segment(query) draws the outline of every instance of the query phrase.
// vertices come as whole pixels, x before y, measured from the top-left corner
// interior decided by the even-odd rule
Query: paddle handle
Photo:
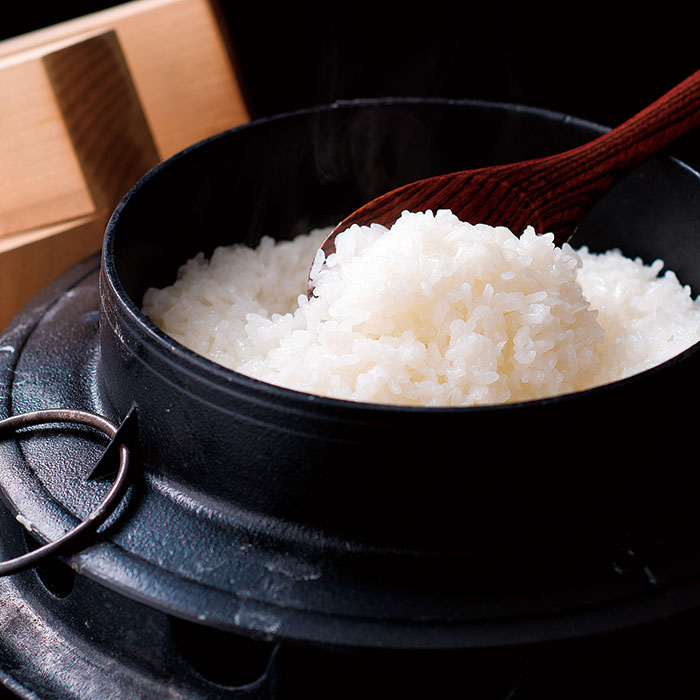
[[[583,187],[604,191],[615,181],[641,164],[695,127],[700,124],[700,71],[697,71],[645,108],[614,129],[585,144],[564,153],[543,159],[542,166],[546,168],[559,167],[561,182],[567,182],[566,189],[572,190]]]

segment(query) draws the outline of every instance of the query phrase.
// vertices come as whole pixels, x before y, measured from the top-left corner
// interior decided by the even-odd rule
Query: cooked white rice
[[[405,213],[390,230],[378,225],[350,228],[336,239],[337,251],[321,266],[316,266],[314,298],[308,301],[305,292],[309,264],[328,230],[317,230],[289,242],[276,242],[266,236],[255,250],[239,245],[218,248],[209,261],[200,254],[183,266],[174,285],[162,290],[149,289],[144,299],[144,312],[169,335],[191,349],[231,369],[271,383],[314,394],[365,402],[436,406],[467,406],[520,401],[572,392],[614,381],[665,361],[700,340],[700,306],[671,271],[661,275],[662,261],[646,265],[615,250],[597,256],[585,248],[555,247],[552,234],[537,235],[531,227],[519,238],[505,228],[466,224],[445,209],[434,213]]]

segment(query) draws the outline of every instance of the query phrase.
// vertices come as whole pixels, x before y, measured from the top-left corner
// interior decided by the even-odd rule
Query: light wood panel
[[[250,120],[233,57],[215,0],[136,0],[0,42],[0,329],[18,312],[20,308],[49,282],[88,255],[100,249],[107,218],[122,195],[149,167],[198,141]]]
[[[123,51],[137,92],[161,158],[165,158],[193,143],[221,131],[248,121],[249,117],[224,24],[219,21],[218,5],[211,0],[136,0],[0,42],[0,57],[85,34],[114,29]]]
[[[115,32],[111,30],[68,43],[58,42],[0,59],[0,235],[24,230],[89,214],[104,208],[113,208],[133,183],[160,159],[135,91]]]
[[[91,254],[100,250],[108,217],[107,212],[102,211],[68,221],[0,238],[0,331],[5,328],[15,314],[51,281]]]

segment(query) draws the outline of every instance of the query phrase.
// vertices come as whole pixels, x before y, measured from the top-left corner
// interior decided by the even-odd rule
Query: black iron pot
[[[432,174],[554,153],[594,137],[602,128],[561,114],[512,106],[464,101],[391,99],[343,103],[259,121],[198,143],[150,171],[126,196],[109,222],[101,261],[89,260],[47,291],[8,328],[1,370],[8,397],[4,415],[58,404],[98,412],[118,423],[132,410],[137,426],[129,443],[138,472],[129,496],[97,542],[69,559],[80,573],[152,612],[279,645],[434,652],[513,648],[602,634],[693,609],[700,600],[700,565],[695,556],[694,490],[697,478],[685,454],[695,418],[692,391],[700,370],[698,347],[636,377],[579,394],[501,407],[457,409],[400,408],[331,400],[276,387],[224,369],[182,347],[156,328],[139,310],[146,288],[169,284],[185,259],[232,242],[256,243],[264,233],[280,239],[335,222],[365,200],[404,182]],[[670,157],[651,160],[610,192],[585,221],[574,241],[600,251],[615,246],[648,262],[659,257],[696,291],[700,289],[700,181],[696,173]],[[56,457],[55,435],[42,435],[3,449],[10,466],[0,478],[5,502],[45,540],[69,528],[103,497],[107,484],[93,482],[88,491]],[[78,451],[78,462],[91,463],[95,450]]]
[[[682,399],[700,367],[697,349],[631,380],[566,397],[496,408],[430,409],[377,406],[330,400],[274,387],[218,367],[184,349],[152,325],[138,310],[146,287],[173,282],[177,266],[200,250],[210,254],[216,245],[237,242],[255,244],[264,233],[282,240],[312,227],[332,224],[360,203],[403,182],[428,175],[557,151],[591,136],[592,127],[557,115],[493,106],[454,103],[390,101],[337,106],[266,121],[208,140],[155,169],[134,188],[114,214],[107,231],[101,277],[101,391],[112,411],[121,416],[135,400],[141,413],[143,443],[155,470],[198,493],[292,527],[375,546],[437,549],[474,546],[487,531],[527,528],[532,522],[627,502],[631,489],[677,476],[685,462],[682,450],[694,416]],[[697,242],[696,175],[669,161],[655,161],[624,183],[593,213],[575,240],[598,249],[620,246],[629,255],[664,259],[688,285],[700,286],[700,246]]]

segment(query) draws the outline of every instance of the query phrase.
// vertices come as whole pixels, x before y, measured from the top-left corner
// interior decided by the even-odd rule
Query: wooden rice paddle
[[[335,227],[320,247],[327,257],[335,251],[335,237],[353,224],[368,225],[375,222],[390,227],[403,212],[450,209],[462,220],[474,224],[504,225],[520,236],[526,226],[532,225],[538,233],[553,232],[559,246],[571,238],[584,217],[598,200],[619,180],[670,143],[700,123],[700,70],[621,125],[585,144],[561,153],[541,158],[430,177],[400,187],[372,200],[351,214]],[[307,291],[311,297],[314,284],[309,280]]]

